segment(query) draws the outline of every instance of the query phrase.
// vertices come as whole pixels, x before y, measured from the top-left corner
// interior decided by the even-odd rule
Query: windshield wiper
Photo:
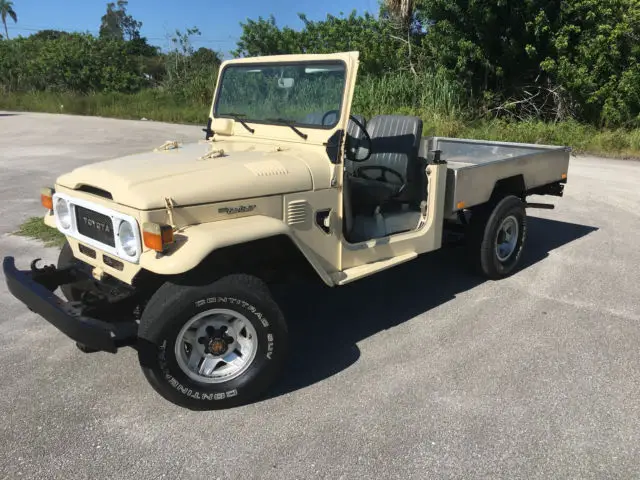
[[[304,133],[297,128],[295,127],[294,123],[286,119],[280,118],[268,118],[267,121],[270,121],[282,123],[290,127],[293,131],[306,140],[308,136],[308,135]]]
[[[223,115],[228,115],[232,117],[235,120],[241,123],[249,132],[253,134],[255,130],[247,125],[247,123],[240,117],[246,116],[245,114],[239,113],[228,112]]]

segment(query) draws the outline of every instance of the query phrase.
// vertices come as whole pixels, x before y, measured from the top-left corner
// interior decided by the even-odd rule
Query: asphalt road
[[[147,384],[130,349],[118,354],[83,354],[66,338],[11,297],[0,278],[0,477],[5,478],[137,478],[277,479],[292,478],[524,478],[638,478],[640,474],[640,248],[640,162],[573,157],[565,196],[553,211],[531,211],[529,240],[524,270],[502,282],[481,282],[467,274],[455,251],[443,251],[335,291],[295,291],[285,306],[296,341],[286,375],[267,399],[234,410],[198,413],[180,409],[162,400]],[[71,167],[131,152],[150,149],[170,139],[201,139],[200,128],[145,122],[0,112],[0,253],[14,255],[22,268],[35,256],[53,262],[57,251],[40,247],[39,243],[10,235],[26,217],[41,213],[38,189]]]

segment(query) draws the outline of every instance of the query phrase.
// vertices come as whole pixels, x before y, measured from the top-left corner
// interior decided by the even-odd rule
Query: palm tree
[[[404,26],[408,25],[411,21],[414,12],[415,6],[415,0],[385,0],[384,3],[390,14],[392,18],[394,18],[400,22]]]
[[[13,1],[9,0],[0,0],[0,17],[4,26],[6,37],[9,40],[9,36],[7,26],[7,15],[17,24],[17,15],[13,7]]]

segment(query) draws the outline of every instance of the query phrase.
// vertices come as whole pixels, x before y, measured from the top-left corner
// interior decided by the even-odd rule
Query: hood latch
[[[225,156],[225,153],[223,149],[215,149],[208,152],[204,155],[200,157],[199,156],[199,160],[205,160],[213,158],[217,158],[220,157]]]
[[[159,147],[155,148],[154,151],[170,150],[179,148],[179,144],[178,141],[173,140],[175,141],[167,140],[169,141],[165,141],[165,143]]]

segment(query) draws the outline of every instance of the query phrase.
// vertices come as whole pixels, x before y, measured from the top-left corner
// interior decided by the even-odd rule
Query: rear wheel
[[[166,283],[153,295],[143,313],[140,324],[138,353],[141,367],[148,381],[157,392],[172,403],[195,410],[208,410],[232,407],[251,401],[266,391],[280,372],[287,349],[288,333],[284,318],[265,284],[255,277],[244,275],[230,275],[206,286],[188,286]]]
[[[527,232],[527,223],[525,206],[520,198],[510,195],[501,199],[496,203],[480,207],[472,216],[470,225],[469,246],[469,252],[472,263],[479,272],[489,278],[495,280],[507,277],[515,272],[520,261],[525,243]]]

